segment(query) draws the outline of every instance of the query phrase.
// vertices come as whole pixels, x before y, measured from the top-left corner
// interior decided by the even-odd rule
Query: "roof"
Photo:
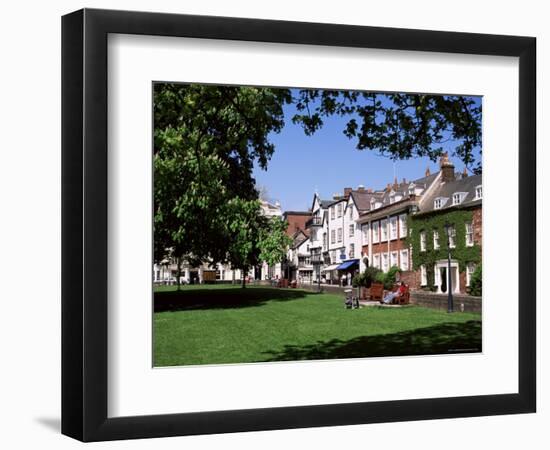
[[[356,207],[360,212],[370,210],[370,203],[372,198],[379,199],[383,193],[379,192],[373,192],[354,190],[350,194]]]
[[[452,208],[463,207],[471,207],[481,205],[482,201],[481,199],[475,199],[475,189],[482,184],[482,175],[480,174],[464,177],[460,176],[453,181],[447,182],[443,182],[436,186],[423,201],[423,206],[420,212],[420,214],[434,211],[434,200],[439,197],[448,198],[449,200],[442,209],[437,209],[437,211],[446,210]],[[451,199],[453,194],[458,192],[462,192],[466,194],[462,201],[459,205],[452,205]]]
[[[307,216],[311,216],[311,211],[286,211],[282,214],[286,216],[288,215],[292,215]]]

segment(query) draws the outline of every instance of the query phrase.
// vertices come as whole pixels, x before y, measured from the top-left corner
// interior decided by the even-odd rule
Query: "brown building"
[[[299,230],[304,232],[306,236],[309,236],[309,229],[306,229],[306,221],[311,218],[311,211],[287,211],[283,213],[283,219],[288,223],[286,233],[291,239]]]

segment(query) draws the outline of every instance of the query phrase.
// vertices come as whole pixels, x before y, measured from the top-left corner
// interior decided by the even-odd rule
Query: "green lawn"
[[[155,293],[154,336],[154,366],[236,363],[272,361],[325,359],[379,356],[431,354],[465,351],[481,351],[481,314],[465,313],[450,314],[430,309],[413,306],[398,308],[365,307],[358,310],[346,310],[343,306],[343,297],[332,294],[316,294],[300,290],[249,286],[243,290],[239,286],[215,285],[211,286],[186,286],[178,293],[174,287],[159,287]]]

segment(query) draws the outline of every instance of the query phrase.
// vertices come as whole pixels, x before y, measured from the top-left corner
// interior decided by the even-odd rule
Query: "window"
[[[342,228],[338,228],[338,242],[342,242]]]
[[[388,260],[388,253],[383,253],[382,256],[382,270],[385,272],[387,272],[389,267],[388,266],[389,261]]]
[[[399,216],[399,238],[403,238],[407,237],[407,215],[403,214]]]
[[[457,205],[461,203],[464,197],[465,196],[461,193],[454,193],[452,197],[452,205]]]
[[[409,266],[408,251],[407,249],[403,249],[400,253],[400,267],[402,271],[407,271],[409,270]]]
[[[325,233],[323,233],[323,249],[325,250],[327,246],[327,234]]]
[[[337,216],[338,218],[342,217],[342,203],[339,203],[337,206]]]
[[[355,246],[352,242],[352,244],[350,244],[349,253],[349,258],[354,258],[355,250]]]
[[[454,226],[449,228],[449,247],[451,248],[455,248],[456,246],[456,231],[454,227]]]
[[[434,200],[434,209],[440,209],[443,205],[442,199],[440,198],[438,198]]]
[[[397,217],[393,217],[391,218],[390,219],[390,239],[397,239],[398,235],[398,230]]]
[[[467,222],[465,225],[466,231],[466,246],[472,246],[474,245],[473,232],[473,226],[471,222]]]
[[[335,219],[335,208],[333,205],[331,208],[330,206],[331,220]]]
[[[373,257],[373,266],[379,269],[380,269],[380,254],[374,254]]]
[[[434,230],[433,233],[433,244],[434,250],[436,250],[440,248],[439,233],[439,231],[438,230]]]
[[[372,225],[372,242],[374,243],[378,243],[379,241],[379,222],[373,222]]]
[[[332,251],[331,252],[331,260],[334,264],[336,261],[336,251],[334,250]]]
[[[368,240],[369,234],[369,225],[363,225],[362,228],[363,245],[367,245],[369,242],[369,238]]]
[[[425,231],[421,231],[420,234],[420,251],[426,251],[426,235]]]
[[[470,286],[471,278],[476,268],[475,264],[470,262],[471,263],[467,263],[466,268],[466,286]]]
[[[427,286],[427,272],[425,264],[420,266],[421,282],[421,286]]]
[[[349,207],[349,218],[352,219],[353,219],[354,210],[353,205],[354,204],[350,204]]]
[[[310,250],[310,246],[308,245],[306,245],[306,252],[308,252],[309,254]]]
[[[387,219],[385,219],[380,222],[381,234],[381,241],[387,241],[388,239],[388,234]]]
[[[475,200],[481,199],[482,197],[482,187],[481,185],[477,185],[475,189]]]
[[[336,237],[335,230],[331,230],[331,242],[333,245],[336,241]]]
[[[398,253],[397,251],[393,251],[390,255],[390,267],[397,266],[398,266]]]
[[[350,224],[349,227],[349,237],[353,237],[354,235],[354,230],[355,226],[354,224]]]

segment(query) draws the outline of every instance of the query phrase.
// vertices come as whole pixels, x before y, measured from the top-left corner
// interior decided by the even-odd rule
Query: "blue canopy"
[[[337,267],[336,270],[343,270],[348,269],[357,264],[358,264],[359,260],[360,259],[352,259],[354,260],[349,260],[344,262]]]

